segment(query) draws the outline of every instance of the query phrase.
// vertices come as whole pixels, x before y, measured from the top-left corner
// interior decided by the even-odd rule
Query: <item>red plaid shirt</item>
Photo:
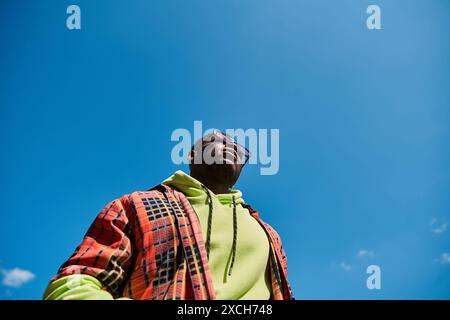
[[[148,191],[129,194],[111,202],[104,208],[91,225],[82,242],[76,249],[74,253],[60,268],[53,280],[73,274],[87,274],[95,277],[103,284],[104,288],[117,297],[123,296],[135,299],[193,299],[197,300],[216,299],[200,224],[197,215],[184,194],[161,183]],[[287,259],[279,236],[273,228],[261,220],[257,212],[248,205],[244,205],[267,233],[270,243],[270,264],[272,287],[271,299],[280,300],[295,299],[287,279]]]

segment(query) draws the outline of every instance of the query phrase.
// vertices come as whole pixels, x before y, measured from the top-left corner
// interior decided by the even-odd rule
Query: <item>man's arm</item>
[[[130,232],[133,221],[129,218],[131,211],[127,195],[108,204],[96,218],[90,227],[83,240],[74,253],[61,267],[48,286],[43,298],[51,300],[62,299],[70,299],[74,300],[85,299],[113,299],[120,296],[120,290],[128,276],[133,254]]]

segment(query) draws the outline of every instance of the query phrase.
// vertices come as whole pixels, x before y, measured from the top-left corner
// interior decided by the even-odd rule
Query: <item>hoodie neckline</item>
[[[193,177],[181,170],[176,170],[173,175],[163,181],[162,184],[163,184],[178,188],[191,202],[196,203],[203,203],[207,197],[207,195],[204,189],[205,187],[202,183]],[[208,188],[210,193],[211,197],[218,201],[222,204],[233,204],[233,195],[236,205],[245,203],[242,197],[242,191],[235,189],[231,189],[229,193],[216,194]]]

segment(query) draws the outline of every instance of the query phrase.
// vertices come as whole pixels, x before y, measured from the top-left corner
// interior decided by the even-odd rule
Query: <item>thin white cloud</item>
[[[347,272],[349,272],[353,269],[354,265],[356,267],[358,267],[360,261],[353,261],[355,263],[351,263],[353,262],[351,261],[350,262],[342,261],[338,264],[338,267]],[[373,257],[375,254],[373,250],[360,249],[356,254],[356,257],[360,258]],[[355,260],[356,259],[352,259],[350,260]]]
[[[35,276],[32,272],[18,268],[14,268],[10,270],[6,270],[2,269],[0,271],[3,277],[2,284],[9,287],[18,288],[20,287],[26,283],[32,281],[35,277]]]
[[[348,264],[344,262],[341,262],[339,265],[341,268],[347,272],[349,272],[351,270],[351,266]]]
[[[447,222],[443,223],[443,224],[432,229],[432,232],[436,234],[440,234],[444,233],[447,229],[448,225],[448,222]]]
[[[441,264],[450,264],[450,253],[449,253],[446,252],[441,255],[439,260]]]
[[[358,251],[357,256],[360,257],[373,257],[374,255],[374,251],[361,249],[361,250]]]
[[[440,234],[444,233],[447,229],[449,225],[449,222],[447,221],[443,223],[438,225],[438,219],[434,218],[432,218],[429,223],[429,225],[431,229],[432,232],[436,234]]]

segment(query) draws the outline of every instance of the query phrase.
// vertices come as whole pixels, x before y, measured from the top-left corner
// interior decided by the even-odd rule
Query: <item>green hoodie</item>
[[[212,204],[212,213],[209,252],[209,264],[212,275],[213,283],[216,294],[216,299],[225,300],[245,299],[266,300],[270,298],[271,292],[271,283],[268,259],[270,244],[265,232],[256,219],[252,217],[247,209],[243,207],[242,193],[238,190],[233,190],[226,194],[215,194],[204,186],[200,182],[179,169],[170,177],[161,183],[176,188],[186,196],[196,212],[200,222],[204,241],[207,243],[208,219],[211,198]],[[236,207],[236,229],[233,228],[233,196]],[[233,262],[233,235],[236,235],[235,248],[235,257]]]

